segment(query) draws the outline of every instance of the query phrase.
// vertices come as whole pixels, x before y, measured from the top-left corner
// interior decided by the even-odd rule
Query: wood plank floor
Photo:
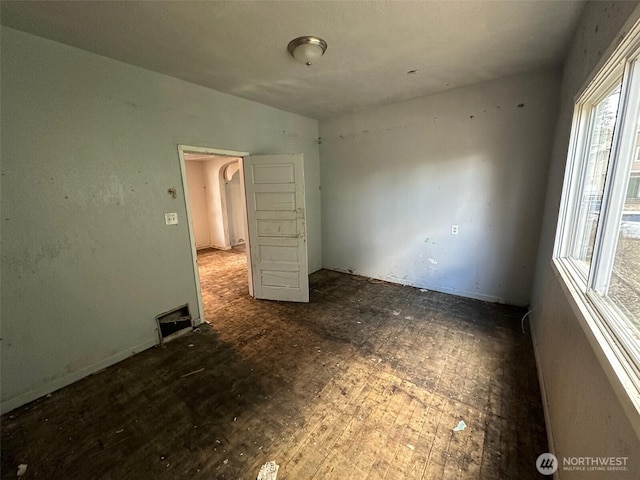
[[[280,465],[278,479],[519,479],[541,478],[534,467],[537,456],[548,449],[530,335],[521,333],[522,310],[326,271],[315,272],[310,278],[311,302],[304,305],[252,300],[247,293],[245,255],[239,250],[226,252],[207,250],[199,255],[207,322],[195,332],[133,357],[2,417],[1,478],[15,478],[19,463],[28,465],[24,478],[69,479],[255,479],[262,464],[272,460]],[[462,431],[453,431],[461,420],[468,426]]]

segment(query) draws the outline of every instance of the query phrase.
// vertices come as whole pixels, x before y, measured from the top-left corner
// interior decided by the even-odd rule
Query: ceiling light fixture
[[[312,36],[303,36],[295,39],[289,43],[287,48],[289,52],[296,60],[309,66],[317,59],[321,57],[325,52],[327,48],[327,44],[323,39]]]

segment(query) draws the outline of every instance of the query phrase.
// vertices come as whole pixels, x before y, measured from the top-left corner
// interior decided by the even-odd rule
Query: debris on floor
[[[461,431],[465,430],[467,426],[466,423],[462,420],[461,420],[456,427],[452,428],[454,432]]]
[[[184,378],[201,372],[204,371],[204,368],[200,368],[200,369],[194,371],[181,375],[180,379],[181,378]]]
[[[28,465],[26,464],[21,464],[18,466],[17,475],[19,477],[20,477],[24,475],[26,473]]]
[[[242,272],[210,275],[208,292],[213,301],[224,298],[228,304],[209,307],[207,316],[215,325],[143,353],[53,393],[53,398],[16,409],[0,419],[0,478],[19,480],[52,476],[40,467],[63,465],[73,479],[111,478],[116,479],[179,478],[178,470],[191,471],[190,477],[206,479],[271,480],[265,471],[260,478],[257,471],[270,458],[283,465],[275,480],[302,480],[310,470],[322,478],[365,480],[384,475],[401,477],[405,469],[420,469],[425,480],[453,476],[465,477],[465,471],[495,472],[500,478],[526,480],[539,474],[525,452],[549,452],[538,385],[530,337],[519,332],[522,309],[433,293],[419,293],[416,288],[354,282],[349,276],[326,270],[314,273],[310,280],[326,292],[305,305],[256,302],[238,282],[247,280],[246,257],[241,258]],[[452,431],[465,416],[473,423],[461,431]],[[496,380],[496,365],[507,365],[510,371]],[[478,440],[491,449],[489,454],[478,454]],[[24,475],[17,477],[18,464],[29,464]],[[326,450],[338,446],[337,457]],[[491,417],[490,425],[479,420]],[[179,376],[201,370],[185,378]]]
[[[276,464],[274,460],[263,465],[258,473],[257,480],[276,480],[279,468],[279,465]]]

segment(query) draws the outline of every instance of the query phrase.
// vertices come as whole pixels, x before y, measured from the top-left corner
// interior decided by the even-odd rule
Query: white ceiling
[[[195,2],[111,1],[16,2],[2,0],[0,17],[2,24],[217,90],[317,119],[322,119],[552,65],[560,65],[584,3],[580,1],[214,1]],[[295,62],[286,49],[289,40],[301,35],[315,35],[327,40],[328,48],[323,58],[310,68]],[[406,74],[411,69],[418,69],[417,74]]]

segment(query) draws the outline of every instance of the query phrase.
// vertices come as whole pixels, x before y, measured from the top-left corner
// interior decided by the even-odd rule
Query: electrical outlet
[[[451,234],[454,235],[458,235],[459,231],[459,229],[458,225],[452,225],[451,228]]]
[[[176,225],[178,224],[178,220],[177,213],[165,213],[165,221],[166,225]]]

